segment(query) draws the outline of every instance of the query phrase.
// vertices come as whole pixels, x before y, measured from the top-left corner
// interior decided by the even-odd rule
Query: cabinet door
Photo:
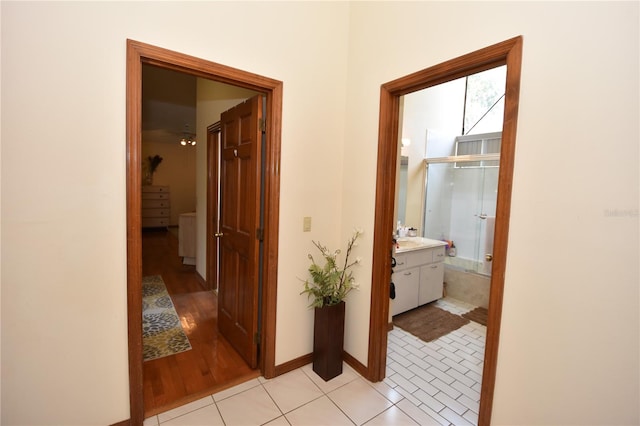
[[[444,263],[435,263],[423,266],[420,269],[419,300],[419,306],[433,301],[442,298],[443,294]]]
[[[420,268],[411,268],[399,271],[398,271],[393,274],[393,281],[395,285],[396,294],[396,298],[392,300],[391,311],[393,316],[414,308],[418,306],[418,301],[420,278]]]

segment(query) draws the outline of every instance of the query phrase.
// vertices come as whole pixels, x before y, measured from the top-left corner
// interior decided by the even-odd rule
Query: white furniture
[[[170,195],[169,186],[142,185],[142,228],[161,227],[166,227],[170,225],[170,218],[171,214],[170,207]]]
[[[195,265],[196,251],[196,213],[184,213],[179,215],[179,227],[178,231],[179,237],[179,243],[178,252],[179,256],[183,257],[183,264],[191,265]]]
[[[443,294],[444,265],[445,253],[445,242],[418,237],[401,240],[395,255],[396,265],[393,271],[392,280],[395,285],[396,298],[391,302],[391,314],[396,315],[441,298]]]

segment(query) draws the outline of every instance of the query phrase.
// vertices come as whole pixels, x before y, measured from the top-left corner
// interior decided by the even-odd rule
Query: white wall
[[[454,138],[461,133],[462,121],[464,114],[465,79],[458,79],[416,92],[404,95],[404,111],[402,121],[402,136],[410,139],[412,144],[402,149],[409,157],[409,171],[406,221],[408,225],[418,228],[418,235],[423,235],[424,225],[425,187],[426,171],[423,163],[429,149],[428,157],[443,157],[452,155],[455,144]],[[451,209],[440,206],[436,210],[441,212],[437,215],[441,218],[446,218],[447,228],[451,218],[448,213]],[[430,218],[431,229],[440,229],[441,219],[436,226],[432,221],[436,217],[434,213]],[[440,185],[432,181],[430,191],[434,191],[434,185],[439,192]],[[440,238],[440,232],[438,232],[425,237],[435,237]],[[444,237],[451,239],[446,231]],[[431,171],[429,177],[437,175]]]
[[[358,160],[359,166],[344,169],[343,224],[358,220],[366,230],[372,230],[380,84],[518,35],[524,35],[522,79],[508,255],[493,418],[494,424],[637,424],[639,395],[638,188],[639,125],[638,92],[639,58],[638,3],[582,2],[439,2],[391,2],[351,3],[347,125],[344,164]],[[369,292],[361,290],[357,302],[364,312]]]
[[[522,87],[510,241],[494,415],[495,424],[638,423],[638,398],[638,3],[373,3],[255,2],[197,2],[57,3],[1,2],[2,91],[2,424],[111,424],[128,417],[126,301],[125,110],[125,38],[135,39],[284,81],[276,360],[279,364],[311,352],[312,314],[300,292],[314,238],[332,247],[344,244],[354,225],[366,230],[357,251],[364,261],[357,278],[362,287],[348,299],[345,349],[362,362],[366,361],[368,328],[379,92],[382,83],[519,34],[525,35]],[[303,216],[313,216],[312,232],[302,233]]]

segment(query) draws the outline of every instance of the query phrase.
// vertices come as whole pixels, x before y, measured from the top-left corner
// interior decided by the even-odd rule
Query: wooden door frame
[[[261,321],[262,325],[260,367],[262,375],[267,378],[275,377],[275,341],[279,208],[281,130],[283,83],[279,81],[184,54],[128,39],[127,44],[126,87],[126,143],[127,165],[126,180],[127,196],[127,291],[130,416],[130,424],[142,424],[144,416],[143,391],[142,304],[141,172],[142,78],[142,64],[149,64],[232,85],[250,89],[264,94],[266,98],[267,120],[266,126],[264,232],[264,259],[262,271],[263,281],[263,293]]]
[[[206,263],[207,273],[206,282],[207,290],[213,290],[218,291],[217,284],[212,273],[217,272],[218,266],[218,256],[217,239],[214,243],[213,233],[219,231],[214,228],[213,224],[218,221],[218,196],[219,150],[219,137],[221,130],[220,121],[212,124],[207,127],[207,143],[206,147],[207,167],[207,184],[206,241],[206,248],[207,258]],[[211,158],[214,151],[216,155],[215,160]]]
[[[394,229],[395,189],[396,181],[389,176],[396,176],[398,148],[400,96],[502,65],[507,65],[505,103],[494,241],[493,261],[488,312],[487,332],[478,425],[490,425],[494,392],[506,262],[518,108],[523,37],[519,36],[381,85],[379,129],[372,276],[372,288],[368,364],[368,380],[381,381],[385,376],[389,309],[389,290],[391,271],[391,260],[389,255],[390,239]]]

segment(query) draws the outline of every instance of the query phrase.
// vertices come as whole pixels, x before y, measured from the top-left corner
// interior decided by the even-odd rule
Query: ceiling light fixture
[[[185,124],[185,129],[184,136],[181,138],[180,143],[183,146],[195,146],[196,144],[195,134],[188,132],[189,125]]]

